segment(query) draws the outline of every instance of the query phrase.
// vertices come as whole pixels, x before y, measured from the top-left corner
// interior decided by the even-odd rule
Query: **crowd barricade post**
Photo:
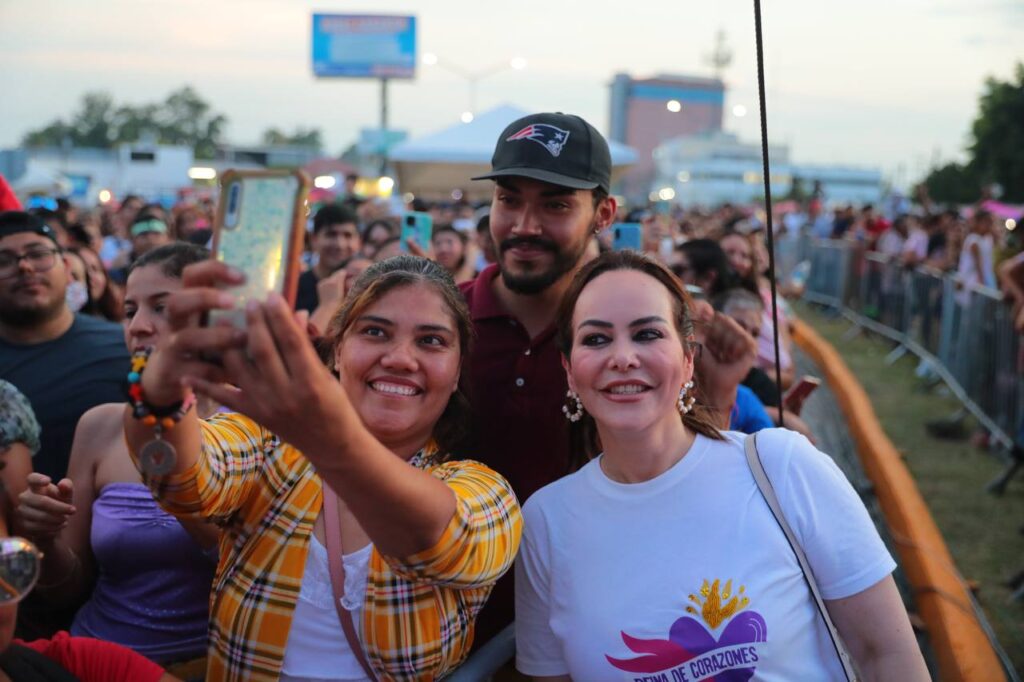
[[[808,256],[811,266],[804,299],[836,309],[853,322],[852,333],[864,328],[888,337],[898,345],[886,360],[892,363],[908,350],[918,356],[931,374],[937,375],[988,433],[991,442],[1010,452],[1019,434],[1024,434],[1024,405],[1020,345],[1009,310],[998,291],[978,286],[964,287],[953,274],[944,274],[929,267],[905,268],[897,259],[875,252],[865,252],[862,243],[838,240],[810,240]],[[1011,466],[1020,466],[1019,459],[1007,458]],[[1004,477],[999,478],[1000,485],[1005,485]]]

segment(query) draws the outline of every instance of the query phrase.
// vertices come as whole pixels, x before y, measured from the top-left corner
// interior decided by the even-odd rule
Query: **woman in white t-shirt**
[[[718,431],[707,408],[694,404],[694,330],[687,293],[663,266],[644,256],[624,251],[604,254],[583,269],[566,294],[559,318],[561,345],[570,388],[566,416],[591,430],[603,452],[577,472],[536,492],[524,506],[524,535],[516,568],[517,668],[535,678],[588,680],[761,680],[843,679],[842,667],[793,553],[757,487],[743,454],[742,435]],[[864,680],[925,680],[929,677],[891,573],[895,565],[857,495],[833,461],[796,433],[774,428],[758,435],[758,449],[786,516],[804,550],[832,616]],[[705,395],[722,395],[718,376],[708,378]]]

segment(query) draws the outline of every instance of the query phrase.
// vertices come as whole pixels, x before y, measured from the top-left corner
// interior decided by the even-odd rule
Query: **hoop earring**
[[[575,423],[581,419],[584,413],[584,409],[582,403],[579,398],[578,394],[571,390],[566,391],[567,404],[563,404],[562,409],[563,413],[568,421]],[[570,407],[574,402],[573,411],[570,411]]]
[[[694,382],[691,380],[684,385],[680,390],[679,396],[677,400],[677,408],[681,415],[685,415],[691,411],[696,401],[695,396],[691,395],[688,396],[689,391],[694,387]]]

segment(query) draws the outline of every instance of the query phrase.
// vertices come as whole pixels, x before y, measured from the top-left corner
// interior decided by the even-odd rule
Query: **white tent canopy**
[[[489,181],[470,181],[471,177],[488,172],[496,141],[506,126],[515,120],[531,113],[509,105],[503,105],[476,116],[470,123],[461,123],[432,134],[398,144],[389,151],[389,159],[396,169],[398,183],[401,191],[432,197],[449,195],[453,189],[461,189],[465,197],[471,199],[484,199],[490,196],[492,185]],[[631,148],[610,140],[609,144],[613,167],[613,180],[637,159],[636,152]]]

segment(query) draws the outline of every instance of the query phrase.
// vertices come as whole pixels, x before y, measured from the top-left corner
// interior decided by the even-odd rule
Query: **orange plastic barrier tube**
[[[899,453],[881,427],[868,396],[836,350],[805,323],[795,319],[793,339],[819,366],[845,415],[865,472],[871,481],[895,543],[901,566],[913,588],[915,604],[926,625],[931,644],[937,660],[941,680],[951,682],[997,681],[1006,679],[998,658],[971,607],[966,588],[958,578],[953,560],[928,508]]]

